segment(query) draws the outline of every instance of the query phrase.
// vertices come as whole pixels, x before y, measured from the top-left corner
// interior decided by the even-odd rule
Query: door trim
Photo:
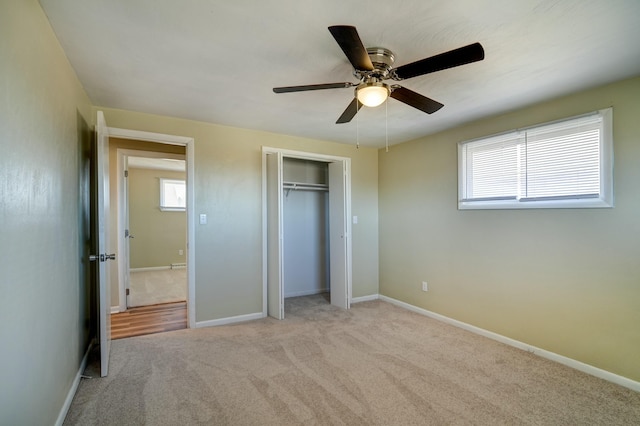
[[[109,127],[109,137],[128,139],[152,142],[171,145],[178,145],[185,146],[186,151],[187,201],[187,244],[186,248],[187,262],[187,308],[188,328],[196,328],[195,295],[195,194],[194,186],[195,180],[195,140],[191,137],[173,135],[126,129]]]
[[[352,242],[351,197],[351,158],[324,154],[262,146],[262,235],[263,295],[263,317],[268,316],[268,308],[267,304],[268,262],[267,256],[268,252],[268,248],[267,229],[268,225],[267,210],[267,154],[272,154],[279,153],[286,158],[292,158],[330,163],[331,162],[340,161],[344,162],[345,184],[345,208],[346,226],[347,274],[347,307],[350,307],[352,296]]]

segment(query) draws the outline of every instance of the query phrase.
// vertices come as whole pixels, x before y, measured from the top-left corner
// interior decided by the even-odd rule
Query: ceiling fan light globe
[[[387,87],[381,84],[382,85],[368,85],[357,88],[356,93],[357,99],[364,105],[370,107],[375,107],[380,105],[386,100],[389,95],[389,91]]]

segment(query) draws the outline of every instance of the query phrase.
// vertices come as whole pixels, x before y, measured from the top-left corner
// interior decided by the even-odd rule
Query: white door
[[[347,242],[349,237],[347,233],[346,188],[346,174],[344,161],[336,161],[328,164],[329,186],[329,224],[330,268],[330,278],[331,304],[345,309],[349,309],[348,286],[348,275]]]
[[[114,259],[115,255],[108,255],[109,209],[109,152],[108,129],[102,111],[98,111],[96,130],[96,174],[97,216],[98,228],[97,243],[98,251],[96,260],[98,272],[97,279],[99,303],[98,308],[100,351],[100,373],[103,378],[108,372],[111,337],[111,324],[110,317],[111,313],[109,260]]]
[[[283,214],[282,201],[283,165],[282,154],[278,152],[266,154],[267,180],[267,250],[267,307],[268,315],[277,319],[284,319],[283,256]]]
[[[128,161],[128,156],[124,156],[124,178],[122,199],[124,204],[123,208],[124,224],[125,229],[124,236],[120,236],[125,239],[122,246],[124,252],[120,257],[120,261],[123,262],[122,269],[123,271],[125,299],[125,307],[129,308],[130,282],[130,239],[134,237],[131,232],[129,221],[129,198]]]

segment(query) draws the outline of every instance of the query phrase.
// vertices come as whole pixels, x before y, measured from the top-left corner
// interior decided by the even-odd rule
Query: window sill
[[[588,208],[614,208],[613,202],[609,202],[599,198],[592,199],[577,199],[555,200],[526,201],[508,200],[482,201],[458,201],[458,210],[480,210],[503,209],[565,209]]]

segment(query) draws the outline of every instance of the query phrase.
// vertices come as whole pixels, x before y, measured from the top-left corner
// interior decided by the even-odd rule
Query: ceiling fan
[[[363,105],[373,107],[381,105],[389,96],[397,100],[429,114],[433,113],[442,108],[443,104],[396,84],[387,84],[383,81],[391,79],[398,81],[482,60],[484,59],[484,49],[480,43],[475,43],[437,55],[394,68],[395,55],[388,49],[379,47],[365,48],[354,26],[339,25],[328,28],[332,35],[354,68],[353,75],[359,79],[358,83],[346,82],[297,86],[277,87],[272,90],[276,93],[282,93],[330,89],[355,87],[355,97],[336,122],[337,124],[350,122]]]

